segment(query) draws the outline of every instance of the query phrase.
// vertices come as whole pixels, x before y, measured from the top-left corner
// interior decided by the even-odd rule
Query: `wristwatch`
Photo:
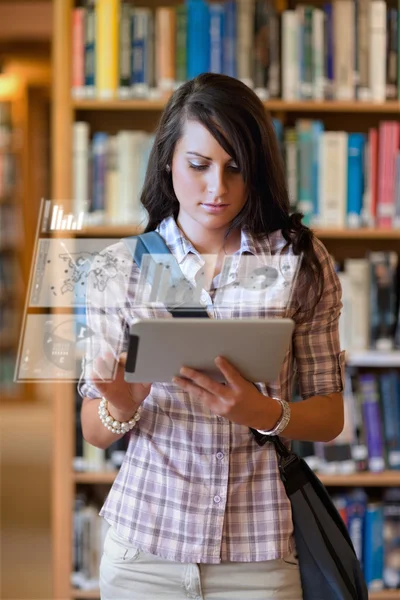
[[[281,404],[282,412],[274,428],[270,430],[263,430],[257,429],[261,434],[273,436],[282,433],[288,424],[290,420],[291,415],[291,411],[290,404],[286,401],[279,398],[272,398]]]

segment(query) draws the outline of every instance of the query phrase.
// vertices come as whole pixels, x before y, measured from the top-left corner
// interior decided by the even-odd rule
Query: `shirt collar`
[[[168,247],[175,256],[178,263],[181,264],[190,252],[199,256],[199,254],[192,244],[185,236],[182,231],[178,226],[173,216],[169,216],[160,223],[156,230],[164,239]],[[241,231],[241,242],[240,247],[236,254],[240,255],[247,253],[257,256],[262,252],[265,252],[265,244],[261,250],[256,239],[251,233],[245,225]]]

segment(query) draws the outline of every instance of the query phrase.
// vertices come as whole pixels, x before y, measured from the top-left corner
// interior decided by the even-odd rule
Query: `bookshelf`
[[[266,109],[272,112],[279,111],[287,112],[324,113],[328,112],[337,113],[346,113],[377,114],[381,115],[398,114],[399,110],[399,103],[396,101],[389,101],[381,103],[366,102],[332,101],[317,102],[313,101],[292,102],[281,100],[270,100],[264,102]],[[110,110],[149,111],[161,111],[165,105],[166,100],[141,100],[137,99],[129,100],[99,100],[84,99],[71,101],[73,110],[94,110],[98,111],[102,110],[106,111]]]
[[[321,481],[328,487],[354,487],[358,486],[365,487],[396,487],[400,486],[400,471],[384,471],[379,473],[374,473],[364,472],[351,475],[320,475]],[[112,471],[98,472],[73,472],[71,476],[72,481],[76,484],[94,485],[99,484],[112,484],[116,476],[116,472]]]
[[[63,204],[65,208],[71,210],[72,186],[72,127],[75,120],[86,120],[90,125],[92,131],[109,130],[114,133],[123,127],[152,131],[166,102],[166,98],[151,100],[140,99],[114,100],[72,99],[70,81],[66,74],[71,72],[71,37],[73,0],[53,0],[53,40],[52,183],[52,198]],[[88,591],[71,588],[70,580],[72,559],[71,535],[73,504],[76,491],[82,486],[111,486],[116,472],[96,472],[78,473],[71,470],[74,448],[75,414],[75,385],[58,383],[53,385],[54,412],[53,501],[53,583],[55,600],[71,600],[75,598],[99,598],[98,590]],[[286,101],[274,99],[265,103],[266,109],[278,115],[284,124],[303,114],[310,118],[315,115],[327,121],[331,128],[367,131],[370,126],[385,118],[392,119],[399,115],[400,104],[397,100],[381,102],[337,101]],[[400,254],[400,230],[367,228],[353,230],[338,228],[317,230],[317,234],[336,257],[343,259],[349,256],[363,256],[366,248],[373,249],[395,250]],[[321,478],[327,486],[334,488],[360,486],[380,488],[400,485],[400,472],[385,472],[376,474],[360,473],[349,476],[326,476]],[[102,225],[85,229],[75,234],[80,237],[117,238],[135,234],[139,229],[133,225],[113,226]],[[386,355],[366,352],[350,357],[351,364],[378,366],[385,361],[399,367],[398,353]],[[385,590],[370,594],[371,600],[395,600],[400,598],[400,590]],[[142,4],[154,8],[157,4],[156,0],[149,0]]]

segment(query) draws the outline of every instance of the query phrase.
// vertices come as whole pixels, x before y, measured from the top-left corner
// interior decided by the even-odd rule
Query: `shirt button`
[[[214,497],[214,502],[218,504],[219,502],[220,504],[221,498],[219,495],[217,495],[215,496]]]
[[[224,453],[222,452],[218,452],[216,455],[216,456],[218,460],[222,460],[224,456]]]

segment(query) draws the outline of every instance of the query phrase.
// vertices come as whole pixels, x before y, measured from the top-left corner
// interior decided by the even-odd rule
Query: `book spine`
[[[348,134],[348,166],[347,189],[347,225],[351,228],[359,228],[361,225],[361,219],[363,192],[363,155],[365,139],[363,134],[353,133]]]
[[[362,409],[364,426],[367,440],[368,456],[368,465],[371,472],[379,472],[385,469],[385,464],[382,431],[382,423],[376,377],[372,374],[360,374],[359,377],[360,390],[362,399]]]
[[[313,212],[312,174],[313,141],[312,134],[312,125],[311,121],[301,119],[296,122],[296,127],[298,143],[299,176],[298,185],[298,208],[304,215],[304,223],[308,225],[311,223]]]
[[[397,79],[398,73],[398,66],[397,64],[399,59],[398,54],[398,17],[399,11],[394,8],[389,8],[387,14],[387,42],[386,65],[386,100],[394,100],[397,96],[397,89],[398,83]]]
[[[81,98],[85,97],[85,15],[85,8],[74,8],[72,16],[72,96],[75,98]]]
[[[276,10],[270,10],[270,17],[268,21],[268,30],[269,50],[268,50],[270,58],[269,65],[268,94],[270,98],[278,98],[281,92],[280,77],[280,69],[281,69],[279,48],[280,44],[280,26],[279,17]]]
[[[353,0],[336,0],[333,5],[334,33],[334,68],[335,96],[337,100],[353,100],[355,97],[354,74],[354,48],[355,42],[354,38],[355,24],[355,19],[354,4]]]
[[[222,4],[210,4],[210,71],[214,73],[223,73],[223,52],[224,20],[224,8]]]
[[[119,0],[97,0],[96,7],[96,88],[97,96],[101,99],[110,99],[116,96],[118,86],[119,74],[118,60],[119,48]]]
[[[358,69],[359,77],[357,95],[358,100],[370,100],[369,65],[369,41],[370,19],[370,4],[371,0],[359,0],[358,11],[358,43],[357,47],[358,59]]]
[[[95,97],[96,75],[96,12],[93,5],[88,5],[86,9],[85,30],[85,93],[87,97]]]
[[[388,466],[394,469],[400,469],[400,400],[398,386],[398,374],[394,371],[380,373],[380,391],[383,419]]]
[[[176,29],[175,16],[175,9],[171,7],[158,7],[156,10],[156,62],[157,84],[161,92],[170,92],[174,89],[175,75],[175,50],[176,46],[175,33]]]
[[[176,7],[176,79],[178,85],[186,81],[187,79],[187,29],[188,25],[187,6],[183,4]],[[222,72],[221,70],[214,72]]]
[[[395,311],[396,299],[395,277],[398,260],[398,256],[396,252],[370,252],[369,256],[371,273],[370,304],[371,309],[370,318],[370,325],[371,329],[370,338],[372,348],[385,351],[392,351],[394,344]]]
[[[384,565],[383,542],[383,505],[379,502],[368,502],[365,517],[365,525],[364,546],[363,550],[364,556],[364,571],[365,581],[369,590],[374,591],[379,591],[383,589],[383,571]]]
[[[224,73],[232,77],[236,77],[237,69],[237,52],[236,54],[237,43],[236,4],[235,0],[226,0],[224,4],[225,8],[225,12],[224,53],[223,52],[224,59]]]
[[[363,535],[365,519],[365,515],[367,502],[367,497],[363,489],[355,489],[353,492],[347,495],[347,503],[346,507],[348,530],[358,559],[363,567]]]
[[[313,71],[313,99],[318,100],[324,100],[324,17],[324,13],[321,9],[314,8],[312,14],[313,21],[312,24],[312,49]]]
[[[119,81],[118,96],[121,98],[129,98],[131,95],[131,91],[130,87],[131,83],[131,48],[132,44],[131,35],[131,5],[126,2],[122,2],[120,10],[120,22],[119,27],[120,31],[119,36],[120,41],[119,48]]]
[[[298,171],[297,158],[297,134],[295,128],[286,128],[284,133],[285,141],[284,140],[285,148],[285,165],[286,179],[288,187],[289,197],[291,210],[294,211],[297,206]]]
[[[296,11],[289,10],[282,13],[282,100],[291,101],[297,100],[300,96],[299,92],[300,88],[300,75],[298,57],[297,59],[299,28]]]
[[[251,88],[253,88],[252,58],[253,46],[253,37],[254,33],[253,29],[255,6],[254,0],[236,0],[237,20],[237,76],[240,80]]]
[[[333,12],[331,3],[324,4],[324,97],[327,99],[333,99],[335,94],[334,91],[334,43],[333,20]]]
[[[382,0],[374,0],[371,4],[370,30],[369,43],[370,53],[369,70],[369,76],[371,92],[371,99],[376,102],[384,102],[386,98],[386,3]]]
[[[73,125],[73,142],[72,147],[73,155],[72,159],[73,175],[73,211],[76,216],[83,212],[87,211],[89,202],[89,190],[88,186],[89,178],[89,162],[90,158],[89,139],[89,125],[85,122],[75,122]]]
[[[346,215],[347,181],[347,132],[335,131],[337,132],[324,132],[322,135],[321,147],[322,146],[321,156],[320,191],[320,202],[321,226],[328,227],[336,227],[341,228],[345,227]]]

